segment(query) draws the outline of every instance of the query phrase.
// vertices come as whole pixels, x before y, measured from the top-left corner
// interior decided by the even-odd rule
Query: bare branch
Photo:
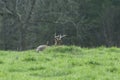
[[[6,1],[2,0],[1,0],[5,7],[5,9],[4,9],[6,13],[13,14],[13,13],[7,6],[7,5]]]

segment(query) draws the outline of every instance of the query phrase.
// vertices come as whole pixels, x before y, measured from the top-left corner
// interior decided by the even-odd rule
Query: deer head
[[[61,35],[61,34],[56,36],[56,33],[54,37],[55,43],[55,45],[61,45],[62,41],[62,37],[63,38],[67,35]]]

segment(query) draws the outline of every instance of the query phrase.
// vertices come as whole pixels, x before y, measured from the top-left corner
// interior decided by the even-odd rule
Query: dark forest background
[[[120,47],[120,0],[0,0],[0,49],[3,50],[24,50],[36,48],[36,47],[41,44],[45,44],[48,40],[49,41],[49,45],[53,45],[54,43],[54,34],[63,34],[67,35],[63,40],[63,44],[66,45],[75,45],[83,47],[89,47],[108,46],[106,47],[115,46]]]

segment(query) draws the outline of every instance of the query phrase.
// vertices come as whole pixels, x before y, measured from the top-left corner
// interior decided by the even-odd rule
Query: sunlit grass
[[[72,46],[52,46],[54,47],[50,47],[43,51],[38,53],[33,50],[19,52],[15,51],[0,51],[0,80],[119,80],[120,78],[120,49],[115,47],[107,48],[103,47],[95,48],[83,48]]]

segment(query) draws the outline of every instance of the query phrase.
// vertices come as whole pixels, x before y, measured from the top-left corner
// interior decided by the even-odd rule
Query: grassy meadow
[[[58,47],[52,46],[54,47],[50,47],[43,51],[38,53],[33,50],[24,51],[20,52],[14,51],[0,51],[0,80],[120,80],[120,49],[115,47],[107,48],[103,47],[95,48],[83,48],[72,46],[56,46]]]

